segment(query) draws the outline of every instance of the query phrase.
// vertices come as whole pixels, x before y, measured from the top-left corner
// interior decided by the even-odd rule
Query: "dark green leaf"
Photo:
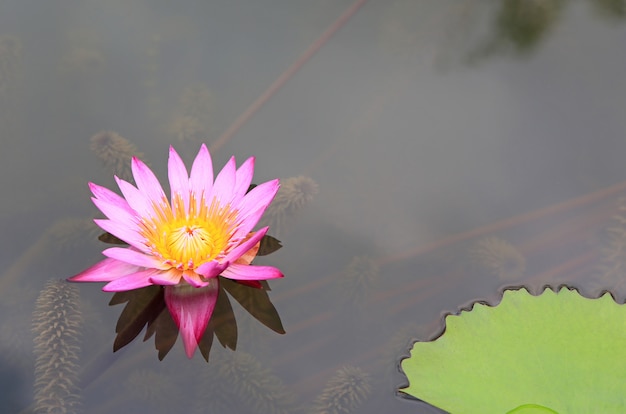
[[[159,360],[163,360],[163,359],[175,344],[178,336],[178,329],[167,308],[164,308],[156,319],[149,323],[145,334],[144,341],[148,340],[152,335],[156,333],[155,340],[155,348],[159,351],[158,356]]]
[[[121,245],[129,245],[126,242],[107,232],[106,232],[102,234],[97,238],[101,241],[108,244]]]
[[[198,342],[198,346],[202,355],[207,362],[209,361],[209,356],[213,341],[213,332],[209,325],[206,330],[199,343]]]
[[[260,242],[260,247],[257,253],[257,256],[263,256],[268,255],[282,248],[281,242],[277,239],[269,235],[265,235]]]
[[[220,287],[216,304],[214,311],[209,323],[209,327],[214,333],[222,346],[235,350],[238,336],[237,326],[234,313],[228,296],[220,284]],[[222,278],[220,278],[221,283]]]
[[[152,322],[166,307],[162,287],[153,285],[143,288],[125,292],[120,292],[116,293],[117,297],[112,298],[111,304],[122,303],[118,301],[128,301],[118,320],[116,327],[116,331],[117,335],[114,342],[114,352],[129,343],[140,333],[144,326]]]
[[[243,285],[222,277],[220,277],[220,285],[254,317],[266,326],[278,333],[285,333],[283,326],[277,311],[271,302],[265,289],[258,289]]]

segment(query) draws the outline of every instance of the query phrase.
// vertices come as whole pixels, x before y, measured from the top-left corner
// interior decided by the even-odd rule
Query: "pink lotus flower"
[[[176,151],[170,146],[168,170],[172,201],[168,200],[156,176],[143,162],[134,157],[131,166],[137,187],[115,176],[124,198],[106,188],[90,183],[94,203],[108,219],[94,220],[101,228],[129,244],[128,248],[116,247],[103,250],[106,259],[67,280],[79,282],[108,282],[102,290],[116,292],[136,289],[152,285],[164,285],[166,304],[181,333],[187,357],[191,358],[206,328],[216,303],[218,291],[218,275],[250,285],[260,286],[258,281],[283,277],[281,271],[274,267],[250,265],[269,227],[251,232],[278,191],[279,181],[273,180],[257,186],[248,192],[254,169],[254,157],[249,158],[237,170],[234,156],[230,159],[214,180],[211,156],[203,143],[193,164],[190,175]]]

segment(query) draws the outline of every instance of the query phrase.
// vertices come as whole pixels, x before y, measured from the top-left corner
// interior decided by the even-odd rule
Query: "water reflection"
[[[427,2],[422,3],[409,0],[397,0],[389,2],[389,6],[385,9],[380,27],[380,44],[397,57],[407,60],[413,61],[419,52],[429,48],[429,42],[434,38],[437,44],[436,61],[438,67],[448,67],[455,65],[481,62],[497,56],[510,55],[529,57],[532,53],[537,52],[557,29],[567,12],[580,5],[575,2],[564,0],[505,0],[493,3],[477,0],[459,1]],[[626,16],[626,2],[622,0],[589,0],[586,5],[599,15],[613,22],[622,21]]]
[[[622,222],[610,218],[618,212],[614,199],[625,187],[585,204],[572,204],[551,214],[523,215],[625,180],[623,54],[624,0],[555,1],[409,0],[370,1],[338,25],[330,38],[320,36],[356,2],[350,0],[288,1],[182,1],[175,6],[139,1],[74,3],[69,14],[64,1],[52,1],[35,10],[13,0],[0,4],[0,177],[3,272],[0,339],[5,377],[23,379],[15,393],[7,393],[4,407],[26,406],[33,400],[34,368],[32,320],[36,299],[48,279],[64,277],[99,257],[85,181],[111,182],[112,173],[129,176],[127,160],[120,163],[90,147],[98,131],[117,131],[119,153],[141,155],[156,162],[172,142],[192,157],[201,141],[220,148],[214,155],[224,161],[229,154],[254,155],[268,163],[262,173],[270,177],[307,177],[316,184],[298,188],[302,200],[315,193],[315,201],[305,211],[296,203],[275,204],[271,221],[289,247],[277,253],[289,277],[269,294],[289,335],[279,337],[256,320],[221,283],[219,309],[227,320],[211,333],[210,364],[179,359],[175,351],[159,362],[151,344],[133,343],[112,354],[114,320],[131,304],[107,308],[108,295],[83,287],[79,306],[84,319],[81,365],[91,378],[80,392],[89,412],[173,412],[181,407],[198,412],[275,412],[286,394],[309,410],[315,401],[330,401],[327,384],[338,374],[363,372],[370,377],[369,399],[355,412],[432,412],[421,405],[398,402],[393,392],[404,380],[396,365],[413,338],[427,339],[438,332],[441,312],[452,311],[470,300],[492,298],[503,284],[574,283],[592,295],[609,288],[624,296]],[[137,334],[168,346],[176,335],[169,320],[138,318],[143,324]],[[322,46],[297,72],[286,70],[315,43]],[[256,411],[248,389],[266,402]],[[162,298],[146,294],[147,305]],[[269,88],[279,78],[281,88]]]

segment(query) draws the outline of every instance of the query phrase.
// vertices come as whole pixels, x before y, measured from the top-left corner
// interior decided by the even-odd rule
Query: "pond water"
[[[0,222],[2,229],[0,327],[0,412],[43,412],[63,403],[68,412],[373,413],[435,413],[441,410],[399,395],[407,380],[397,367],[413,340],[431,340],[443,330],[443,317],[476,300],[497,302],[503,287],[524,285],[537,292],[543,285],[571,284],[592,297],[609,288],[620,301],[626,292],[611,228],[620,227],[626,176],[626,81],[626,5],[622,1],[354,0],[65,1],[29,2],[0,1]],[[257,262],[281,268],[285,278],[271,281],[268,297],[279,314],[286,334],[273,333],[232,300],[238,328],[235,352],[214,341],[208,364],[199,353],[187,360],[180,338],[160,362],[153,337],[142,343],[144,334],[113,354],[116,324],[124,306],[108,306],[113,294],[100,291],[101,284],[50,284],[75,274],[101,259],[105,247],[91,219],[102,216],[90,201],[89,181],[117,190],[112,174],[128,178],[131,154],[140,156],[166,184],[168,148],[173,144],[189,167],[202,142],[208,145],[217,171],[235,154],[238,164],[255,155],[255,184],[281,177],[286,204],[269,210],[265,222],[284,247]],[[65,375],[70,393],[45,387]],[[51,357],[59,364],[42,371]],[[58,325],[70,332],[59,340]]]

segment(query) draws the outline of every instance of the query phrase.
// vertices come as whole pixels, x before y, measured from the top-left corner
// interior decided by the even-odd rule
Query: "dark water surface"
[[[440,412],[422,403],[398,397],[396,389],[407,382],[396,366],[413,339],[428,340],[442,331],[441,316],[475,300],[497,300],[501,287],[524,284],[535,290],[546,284],[570,283],[592,296],[608,288],[622,299],[626,290],[620,265],[605,252],[618,248],[606,229],[619,227],[620,197],[626,188],[626,81],[626,32],[624,2],[548,0],[530,2],[474,0],[358,0],[65,1],[38,2],[0,1],[0,208],[1,243],[0,362],[1,412],[31,412],[65,404],[69,412],[371,413]],[[270,282],[269,296],[281,317],[286,335],[275,334],[234,304],[238,327],[237,351],[226,350],[215,340],[208,365],[199,354],[188,361],[179,340],[162,362],[158,360],[153,340],[136,340],[113,355],[116,322],[123,306],[107,306],[112,294],[100,292],[100,284],[56,285],[45,294],[46,282],[69,277],[100,259],[104,247],[90,219],[101,216],[90,201],[88,180],[115,189],[113,174],[128,175],[129,165],[92,138],[101,131],[116,131],[113,147],[120,155],[140,154],[166,183],[168,145],[174,145],[189,165],[202,141],[210,145],[216,170],[234,153],[239,162],[256,155],[255,183],[280,177],[298,201],[265,219],[285,247],[257,263],[280,267],[286,278]],[[243,113],[317,41],[320,47],[235,133],[224,135]],[[41,388],[55,375],[67,375],[70,392],[64,401],[42,396]],[[60,361],[58,369],[36,372],[37,358],[51,350]],[[329,39],[320,38],[351,6],[356,8]],[[66,343],[55,339],[57,325],[71,331]],[[77,317],[66,320],[59,307]]]

